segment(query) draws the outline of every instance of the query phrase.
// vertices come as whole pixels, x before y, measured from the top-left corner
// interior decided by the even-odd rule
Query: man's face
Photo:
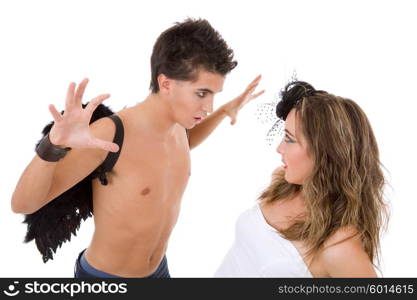
[[[187,129],[191,129],[210,113],[213,111],[213,101],[214,95],[221,91],[223,88],[225,77],[217,73],[214,73],[199,69],[196,81],[188,81],[174,80],[171,88],[169,100],[175,121]]]

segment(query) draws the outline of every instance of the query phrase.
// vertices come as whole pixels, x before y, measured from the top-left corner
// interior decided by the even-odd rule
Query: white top
[[[298,251],[290,241],[282,237],[277,230],[267,223],[258,204],[241,214],[237,220],[235,234],[235,241],[225,257],[222,263],[216,272],[214,277],[313,277]]]

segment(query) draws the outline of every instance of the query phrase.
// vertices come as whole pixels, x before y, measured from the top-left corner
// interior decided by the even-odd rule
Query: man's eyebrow
[[[197,91],[206,92],[211,94],[215,94],[214,93],[212,90],[205,88],[200,88],[196,90],[199,90]]]
[[[196,90],[209,93],[211,94],[215,94],[213,93],[215,92],[207,88],[200,88]],[[222,92],[222,90],[221,90],[218,92]]]
[[[286,129],[285,128],[285,132],[294,137],[295,137],[291,132]]]

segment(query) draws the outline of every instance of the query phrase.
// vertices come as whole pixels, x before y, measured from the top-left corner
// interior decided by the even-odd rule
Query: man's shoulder
[[[113,139],[115,133],[116,127],[116,126],[113,120],[108,117],[103,117],[99,119],[98,119],[90,124],[90,129],[93,135],[98,138],[108,141],[114,140]]]
[[[132,107],[124,108],[116,112],[115,114],[121,119],[124,126],[130,127],[130,124],[134,124],[134,127],[140,126],[145,126],[145,124],[141,122],[138,122],[142,119],[144,119],[143,116],[144,112],[139,105],[134,108]]]

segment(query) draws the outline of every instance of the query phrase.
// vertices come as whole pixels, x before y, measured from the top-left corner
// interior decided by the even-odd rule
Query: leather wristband
[[[50,141],[49,136],[49,132],[40,142],[36,148],[36,152],[40,158],[46,161],[51,162],[56,162],[58,161],[65,156],[67,152],[72,149],[70,147],[66,147],[64,148],[53,145]]]

